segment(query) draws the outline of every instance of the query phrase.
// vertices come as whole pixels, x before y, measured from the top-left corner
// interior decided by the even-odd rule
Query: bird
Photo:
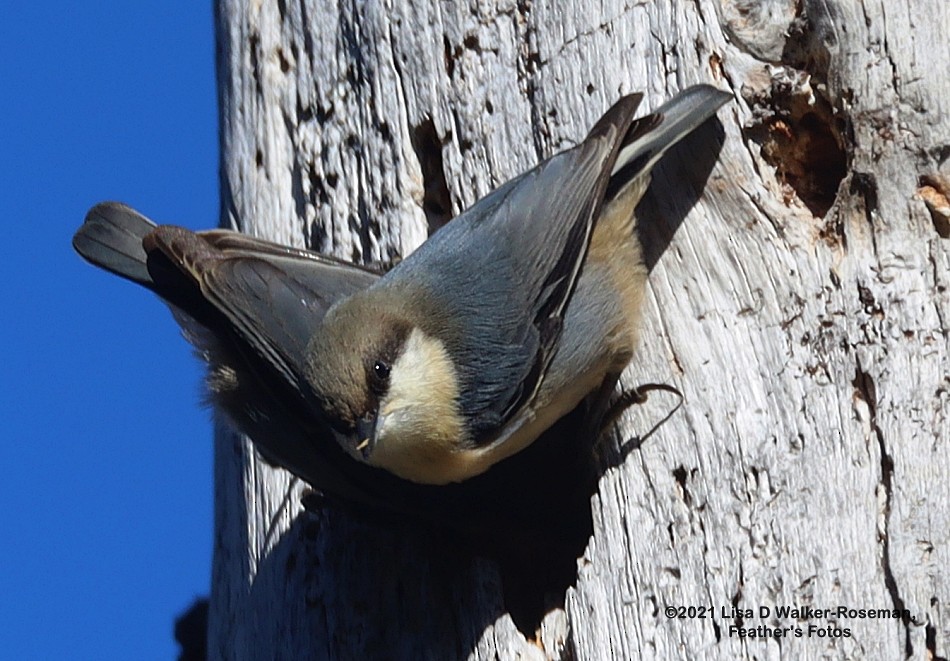
[[[730,97],[710,86],[696,86],[683,92],[653,113],[633,119],[642,95],[626,95],[607,111],[578,145],[556,155],[489,194],[453,220],[371,286],[333,304],[307,346],[307,379],[341,445],[355,458],[416,483],[439,484],[465,481],[525,448],[590,394],[614,383],[633,356],[648,271],[635,230],[635,208],[648,186],[652,167],[669,147],[703,123]]]
[[[636,206],[649,186],[651,170],[667,150],[714,115],[732,96],[706,84],[686,89],[652,112],[635,119],[642,94],[625,95],[602,116],[583,140],[497,188],[441,228],[390,270],[380,265],[361,266],[225,230],[196,232],[170,225],[157,225],[127,205],[109,201],[92,207],[73,239],[74,248],[86,261],[156,292],[166,302],[208,368],[207,387],[211,403],[253,440],[263,456],[325,490],[347,492],[362,475],[353,465],[372,467],[414,484],[440,486],[469,480],[528,447],[564,415],[597,392],[611,390],[636,349],[648,271],[636,227]]]
[[[362,487],[371,486],[331,439],[331,432],[315,403],[303,396],[301,367],[308,339],[334,301],[367,287],[381,275],[381,265],[361,266],[305,250],[296,249],[224,229],[195,232],[171,225],[159,226],[133,208],[118,202],[103,202],[91,207],[73,238],[73,248],[88,262],[154,292],[166,303],[198,357],[207,365],[206,399],[235,428],[251,438],[256,449],[268,463],[284,467],[320,491],[376,508],[386,499],[368,491]]]

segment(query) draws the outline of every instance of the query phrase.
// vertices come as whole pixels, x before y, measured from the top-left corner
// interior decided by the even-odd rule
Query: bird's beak
[[[377,424],[378,416],[374,413],[369,413],[358,420],[356,424],[356,431],[357,435],[360,440],[355,449],[360,452],[364,460],[369,458],[375,448],[376,442]]]

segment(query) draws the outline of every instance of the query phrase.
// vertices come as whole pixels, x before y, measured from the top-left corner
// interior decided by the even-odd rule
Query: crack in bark
[[[851,180],[849,188],[850,194],[859,195],[862,201],[864,217],[867,222],[873,253],[879,254],[874,216],[878,209],[879,204],[878,197],[878,190],[876,178],[872,173],[852,172]]]
[[[307,6],[307,0],[300,0],[299,4],[301,19],[301,29],[304,39],[304,49],[308,59],[311,69],[314,67],[314,57],[315,53],[313,39],[309,29],[311,23],[308,15]]]
[[[933,661],[947,661],[947,658],[937,654],[937,632],[936,627],[932,624],[927,624],[925,628],[925,646],[928,653],[927,658]],[[932,606],[934,604],[932,599]]]
[[[887,62],[891,74],[890,78],[891,86],[898,100],[903,96],[900,91],[899,86],[900,76],[898,67],[892,55],[888,40],[887,15],[888,2],[882,2],[880,6],[881,8],[881,16],[883,25],[882,30],[883,39],[882,44],[884,58]]]
[[[938,321],[940,329],[948,329],[947,321],[944,316],[941,304],[938,296],[945,291],[945,287],[941,285],[939,277],[941,269],[937,262],[933,249],[928,252],[928,260],[931,266],[931,277],[936,295],[933,298],[933,304]],[[944,331],[945,338],[947,335],[947,331]]]
[[[427,222],[429,236],[452,219],[451,197],[446,180],[441,141],[438,135],[433,121],[431,117],[411,129],[410,138],[411,145],[417,157],[423,178],[423,193],[422,206]]]
[[[708,539],[701,511],[697,519],[702,536],[702,552],[701,556],[703,565],[703,575],[709,579],[711,575],[707,559],[709,551]],[[721,629],[715,617],[710,620],[717,643],[721,642],[722,636]],[[713,604],[715,600],[711,590],[711,580],[706,580],[704,583],[708,603]],[[740,576],[739,581],[739,592],[741,595],[741,586],[743,582],[743,572],[742,565],[740,562],[739,567]]]
[[[248,48],[251,65],[251,74],[256,94],[263,105],[264,97],[264,91],[263,78],[260,63],[260,57],[259,53],[261,41],[260,36],[257,32],[252,32],[248,41]]]
[[[881,562],[885,587],[891,599],[894,609],[907,612],[904,600],[900,595],[899,587],[891,566],[889,528],[892,509],[894,461],[888,451],[883,432],[877,422],[877,406],[876,387],[872,377],[857,360],[855,376],[852,384],[857,394],[867,405],[870,417],[870,424],[877,440],[880,456],[881,474],[880,483],[885,493],[882,528],[879,532],[881,547]],[[901,619],[904,629],[904,646],[905,658],[912,658],[914,649],[911,640],[911,618],[905,614]]]
[[[423,197],[421,204],[427,223],[427,232],[429,236],[453,218],[450,192],[447,184],[443,156],[444,143],[439,137],[432,118],[428,117],[420,124],[410,128],[410,144],[417,157],[423,180]],[[403,113],[408,124],[410,112],[404,74],[398,58],[398,42],[390,24],[388,31],[390,49],[394,72],[401,95]],[[444,37],[445,45],[448,49],[448,38]]]
[[[520,40],[523,46],[519,51],[516,64],[518,81],[523,84],[525,96],[529,104],[532,140],[536,161],[543,160],[545,153],[543,138],[549,132],[544,123],[544,119],[537,102],[538,85],[536,79],[537,73],[543,64],[537,51],[534,46],[533,34],[535,29],[530,20],[532,0],[520,0],[517,4],[517,13],[521,18],[514,17],[514,24],[515,32],[520,34]]]
[[[545,65],[560,55],[568,47],[584,38],[588,37],[600,32],[609,31],[617,20],[633,12],[637,5],[626,7],[617,14],[604,20],[598,24],[585,30],[576,33],[571,37],[560,44],[556,51],[553,52],[551,56],[543,60],[539,59],[539,65]],[[657,41],[660,41],[658,37]]]

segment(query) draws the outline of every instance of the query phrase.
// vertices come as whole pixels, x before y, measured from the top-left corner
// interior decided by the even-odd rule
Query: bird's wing
[[[93,207],[72,241],[75,248],[87,261],[149,288],[171,305],[190,338],[201,349],[207,334],[193,323],[217,333],[228,320],[247,351],[264,359],[291,383],[297,383],[305,358],[306,343],[333,302],[371,285],[380,277],[379,272],[307,251],[283,246],[221,229],[197,233],[180,227],[158,226],[128,206],[110,202]]]
[[[407,260],[387,274],[379,286],[403,284],[407,281],[440,283],[433,296],[452,292],[438,301],[445,325],[430,330],[442,339],[453,358],[460,381],[460,405],[476,440],[487,443],[494,431],[533,400],[557,349],[563,316],[583,264],[613,166],[640,99],[640,94],[622,98],[603,117],[580,145],[551,158],[485,197],[437,232]]]
[[[149,269],[155,279],[182,277],[189,279],[205,300],[227,319],[248,348],[279,372],[288,383],[304,384],[302,376],[306,360],[305,351],[308,341],[333,303],[371,285],[380,276],[373,271],[304,251],[219,231],[198,234],[179,227],[159,226],[145,238],[144,244],[149,256]]]
[[[651,113],[626,124],[626,128],[620,139],[619,151],[609,160],[607,190],[600,189],[601,201],[609,200],[618,195],[631,195],[642,196],[649,184],[650,172],[666,151],[713,116],[733,96],[708,85],[697,85],[683,91]],[[506,418],[504,427],[490,438],[493,445],[503,444],[531,419],[530,407],[522,405],[520,409],[512,410]],[[609,123],[616,106],[598,124]],[[628,202],[634,206],[639,199],[634,199]],[[596,126],[592,131],[592,136],[597,130]],[[557,195],[556,188],[551,195]]]

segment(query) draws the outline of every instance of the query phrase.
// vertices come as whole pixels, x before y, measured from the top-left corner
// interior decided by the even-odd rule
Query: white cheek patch
[[[454,402],[458,394],[458,390],[454,368],[445,349],[440,341],[430,337],[418,329],[413,329],[407,339],[402,352],[392,367],[388,394],[381,405],[381,412],[394,411],[408,406],[413,407],[426,404],[438,403],[447,400]]]
[[[380,403],[379,413],[384,420],[382,427],[377,429],[379,445],[401,445],[420,442],[423,438],[432,443],[457,442],[462,426],[457,407],[458,387],[454,367],[448,354],[441,342],[416,328],[412,330],[400,355],[392,366],[387,396]]]

